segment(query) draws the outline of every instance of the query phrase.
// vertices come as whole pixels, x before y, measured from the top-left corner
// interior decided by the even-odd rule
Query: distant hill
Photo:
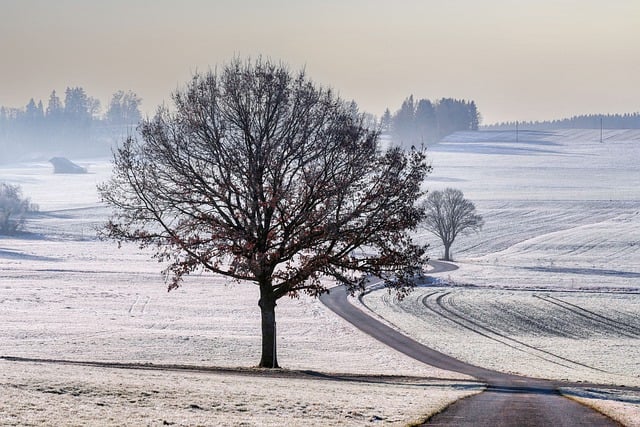
[[[617,114],[599,114],[581,115],[557,120],[541,121],[531,121],[505,122],[482,126],[481,129],[486,130],[509,130],[517,128],[524,130],[544,130],[567,129],[600,129],[601,127],[605,129],[640,129],[640,112],[635,113]]]
[[[488,147],[513,147],[519,145],[524,146],[528,145],[536,146],[541,150],[550,149],[554,146],[559,145],[578,143],[600,143],[600,129],[570,129],[546,130],[519,130],[517,137],[514,129],[510,130],[496,130],[462,131],[456,132],[442,139],[439,143],[446,144],[451,143],[460,144],[460,149],[464,151],[469,149],[461,146],[474,145]],[[602,142],[627,142],[640,143],[640,129],[604,129],[602,133]]]

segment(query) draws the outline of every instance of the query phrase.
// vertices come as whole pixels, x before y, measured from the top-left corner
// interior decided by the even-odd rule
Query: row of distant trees
[[[445,136],[457,131],[470,130],[478,130],[481,120],[481,115],[474,101],[449,98],[445,98],[435,101],[424,99],[414,100],[413,94],[404,100],[400,108],[394,114],[387,108],[380,120],[381,129],[391,134],[395,142],[405,147],[416,146],[437,141]]]
[[[0,162],[19,160],[31,157],[38,157],[56,155],[100,155],[108,153],[114,140],[120,138],[133,131],[142,117],[140,109],[141,98],[133,92],[119,90],[113,94],[104,114],[101,114],[101,104],[99,100],[87,94],[83,87],[67,87],[63,98],[54,90],[50,95],[45,106],[41,100],[36,102],[32,97],[24,108],[16,108],[0,107]]]
[[[483,129],[492,130],[509,130],[513,129],[518,125],[521,129],[537,130],[560,129],[598,129],[601,127],[609,129],[640,129],[640,112],[635,113],[617,114],[599,114],[579,115],[568,118],[555,120],[539,121],[502,122],[482,127]]]
[[[142,117],[140,109],[141,98],[132,91],[117,91],[113,95],[103,115],[100,100],[87,94],[83,87],[67,87],[64,93],[64,99],[54,90],[50,95],[45,106],[41,100],[36,102],[32,97],[24,108],[0,107],[0,163],[4,162],[57,155],[70,156],[103,155],[108,153],[114,142],[134,132]],[[364,114],[367,128],[378,127],[392,136],[396,144],[406,148],[434,142],[456,131],[465,130],[477,130],[482,118],[474,101],[445,98],[435,101],[424,99],[415,100],[412,95],[405,99],[399,109],[393,114],[388,108],[379,120],[371,114]],[[352,101],[350,109],[358,111],[357,105]]]

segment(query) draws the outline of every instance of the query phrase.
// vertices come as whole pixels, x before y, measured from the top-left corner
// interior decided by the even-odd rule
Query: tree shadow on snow
[[[561,393],[567,397],[586,398],[598,400],[619,402],[640,405],[640,391],[636,388],[629,388],[630,392],[635,391],[635,395],[625,394],[626,390],[614,389],[616,390],[606,389],[599,389],[587,388],[579,390],[571,389],[573,390],[562,389]]]

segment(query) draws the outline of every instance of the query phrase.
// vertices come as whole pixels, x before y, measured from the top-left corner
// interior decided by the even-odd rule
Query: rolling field
[[[207,274],[190,276],[181,288],[168,293],[159,264],[134,245],[122,245],[96,240],[96,229],[105,222],[109,212],[98,204],[95,184],[106,179],[111,167],[107,160],[88,161],[89,175],[52,175],[48,164],[20,165],[0,168],[0,179],[22,185],[24,194],[40,205],[40,212],[29,218],[26,235],[0,238],[0,407],[0,425],[235,425],[403,425],[420,420],[459,398],[481,391],[483,387],[467,376],[423,365],[378,343],[333,314],[317,300],[304,296],[299,299],[284,299],[278,302],[278,356],[285,374],[274,377],[256,368],[260,350],[260,318],[257,287],[249,283],[237,283]],[[133,364],[132,368],[122,368],[121,363]]]
[[[20,186],[42,210],[28,220],[26,236],[0,239],[0,356],[43,360],[39,363],[2,358],[0,424],[36,425],[71,420],[78,424],[100,417],[107,425],[129,424],[196,423],[270,425],[282,419],[293,425],[303,420],[316,425],[406,424],[440,408],[455,399],[480,391],[481,387],[463,375],[424,366],[377,343],[328,311],[319,301],[308,298],[278,302],[279,363],[296,372],[309,370],[327,376],[325,381],[305,377],[271,378],[256,372],[256,380],[234,373],[165,372],[47,363],[49,359],[111,363],[163,364],[248,369],[257,364],[260,344],[257,291],[251,284],[230,282],[210,275],[194,275],[179,289],[167,294],[161,266],[135,247],[96,240],[96,230],[109,214],[98,202],[95,185],[107,179],[111,169],[108,160],[85,161],[91,174],[55,176],[46,163],[0,167],[0,179]],[[565,131],[550,133],[522,133],[517,144],[508,132],[459,133],[429,149],[435,171],[426,184],[427,189],[459,188],[474,202],[487,223],[481,233],[459,237],[452,247],[458,270],[440,274],[399,303],[384,291],[373,291],[355,302],[421,342],[466,361],[494,369],[546,378],[613,385],[640,386],[640,142],[639,131],[610,131],[602,145],[596,131]],[[566,393],[596,406],[632,426],[640,417],[640,393],[602,387],[566,389]],[[440,256],[439,242],[421,230],[417,238],[430,243],[432,258]],[[362,380],[336,380],[343,375],[363,375]]]
[[[623,294],[596,292],[560,292],[439,287],[420,287],[403,301],[397,301],[385,291],[378,291],[367,295],[362,299],[365,306],[413,337],[433,348],[470,363],[500,371],[542,378],[633,386],[640,387],[640,299]]]
[[[468,362],[492,369],[543,378],[636,387],[640,386],[640,171],[640,132],[633,130],[605,130],[604,143],[599,142],[599,131],[593,131],[521,132],[518,144],[512,132],[457,133],[430,149],[434,171],[427,185],[428,189],[459,188],[473,201],[486,222],[481,233],[459,237],[452,248],[457,270],[437,275],[401,302],[382,290],[373,291],[356,302],[422,343]],[[590,391],[570,389],[566,393],[599,408],[628,425],[638,425],[640,418],[640,392],[593,387]],[[432,236],[423,232],[420,237],[431,244],[431,257],[438,258],[442,254],[441,244]]]

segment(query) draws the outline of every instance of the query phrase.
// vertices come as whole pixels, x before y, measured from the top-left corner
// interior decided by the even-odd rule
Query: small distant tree
[[[55,90],[53,90],[49,98],[46,110],[46,116],[51,120],[58,120],[62,115],[64,111],[64,107],[62,102],[57,94]]]
[[[386,108],[380,120],[380,127],[383,132],[387,132],[391,131],[392,123],[392,115],[389,109],[390,108]]]
[[[285,66],[262,60],[253,62],[236,59],[222,68],[219,73],[196,74],[184,90],[174,93],[175,112],[161,108],[154,119],[141,122],[140,139],[130,136],[116,152],[113,179],[99,188],[103,200],[116,209],[103,234],[107,237],[153,247],[159,260],[168,262],[169,289],[177,288],[184,276],[201,269],[258,286],[262,325],[262,352],[259,367],[277,368],[275,326],[276,301],[285,296],[295,297],[302,293],[317,296],[328,291],[326,282],[320,280],[322,276],[334,277],[352,292],[363,288],[368,274],[380,277],[402,296],[414,286],[412,278],[426,262],[425,247],[412,243],[411,232],[421,221],[423,212],[418,205],[423,180],[430,169],[422,151],[379,150],[376,131],[366,127],[354,104],[346,104],[329,90],[316,87],[303,72],[292,74]]]
[[[92,103],[85,91],[82,87],[67,87],[65,91],[65,97],[63,113],[66,120],[76,126],[85,124],[91,120],[92,116]]]
[[[138,124],[142,118],[140,107],[142,100],[138,95],[131,91],[125,92],[121,90],[113,93],[106,115],[106,120],[110,125],[119,126],[134,126]]]
[[[415,104],[413,95],[411,95],[404,100],[400,108],[393,117],[392,126],[392,132],[397,143],[405,147],[409,147],[416,144],[415,133]]]
[[[472,101],[468,103],[469,125],[469,130],[477,131],[482,120],[481,114],[478,110],[476,105],[474,101]]]
[[[435,106],[427,99],[420,99],[417,104],[415,115],[415,125],[416,139],[421,143],[429,143],[437,141],[437,120]]]
[[[474,203],[464,198],[463,192],[457,189],[448,188],[443,191],[434,191],[429,193],[427,199],[422,203],[426,213],[423,223],[424,228],[441,239],[444,246],[444,253],[443,260],[450,261],[450,248],[458,235],[480,230],[484,223],[481,215],[477,214]]]
[[[17,185],[13,185],[4,183],[0,183],[0,234],[5,235],[9,235],[14,234],[21,229],[25,221],[26,214],[38,210],[38,206],[31,203],[29,198],[23,198],[21,188]]]
[[[36,124],[42,121],[44,117],[43,107],[41,101],[37,105],[32,97],[31,98],[29,102],[25,108],[25,117],[31,126],[32,125]]]

